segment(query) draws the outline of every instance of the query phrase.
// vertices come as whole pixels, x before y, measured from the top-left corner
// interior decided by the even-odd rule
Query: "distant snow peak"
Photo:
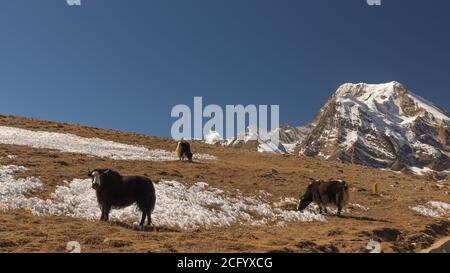
[[[301,144],[299,150],[301,155],[315,156],[366,165],[379,168],[387,168],[398,171],[407,169],[423,174],[427,170],[440,173],[450,170],[449,126],[450,118],[449,114],[432,103],[410,92],[400,83],[394,81],[382,84],[348,83],[341,85],[333,95],[320,110],[313,123],[314,127]]]
[[[428,115],[436,120],[436,122],[443,121],[450,121],[450,118],[447,113],[432,103],[409,91],[401,84],[395,81],[382,84],[373,84],[359,83],[357,84],[347,83],[338,88],[335,94],[338,102],[343,103],[348,103],[354,106],[356,104],[365,104],[368,110],[381,113],[385,115],[393,115],[392,118],[398,117],[399,118],[411,122],[411,117],[417,118],[416,117]]]
[[[223,139],[219,132],[211,130],[210,129],[209,133],[204,136],[204,139],[205,143],[210,144],[216,144],[222,141],[223,141]]]
[[[301,127],[291,127],[287,125],[283,125],[270,131],[266,134],[261,134],[258,129],[247,127],[244,134],[239,134],[236,138],[232,138],[224,140],[217,131],[211,131],[206,135],[204,136],[206,144],[218,144],[224,146],[248,149],[260,152],[265,152],[283,154],[292,153],[296,147],[297,144],[301,142],[308,129]]]

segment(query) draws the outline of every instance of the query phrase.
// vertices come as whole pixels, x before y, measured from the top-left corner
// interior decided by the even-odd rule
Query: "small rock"
[[[388,228],[380,228],[382,229],[373,230],[373,235],[378,239],[381,241],[386,242],[394,242],[398,240],[401,235],[401,233],[398,229]]]
[[[129,241],[127,241],[115,239],[106,238],[103,242],[113,247],[120,248],[124,247],[129,246],[133,243]]]
[[[367,245],[366,248],[366,250],[370,253],[381,253],[381,243],[377,241],[373,240],[370,240]]]
[[[142,226],[136,223],[133,223],[132,229],[136,231],[142,231],[144,230],[144,226]]]

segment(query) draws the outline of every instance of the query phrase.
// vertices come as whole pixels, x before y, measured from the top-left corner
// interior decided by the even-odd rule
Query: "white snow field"
[[[286,222],[301,221],[325,221],[324,217],[310,210],[302,212],[285,210],[272,206],[260,196],[246,197],[238,193],[234,196],[219,189],[211,187],[207,183],[200,182],[188,187],[176,181],[161,181],[155,184],[157,197],[156,208],[152,215],[153,223],[157,226],[166,226],[184,229],[192,229],[200,227],[229,226],[233,224],[256,225],[282,225]],[[91,189],[91,179],[75,179],[66,186],[58,186],[50,199],[45,200],[37,198],[27,198],[26,194],[33,190],[38,191],[44,189],[42,184],[37,178],[15,179],[13,173],[26,169],[22,167],[14,166],[0,166],[0,210],[26,209],[36,215],[52,215],[67,216],[91,220],[99,220],[100,212],[95,195],[95,191]],[[124,209],[112,210],[110,219],[118,221],[139,221],[141,214],[134,205]]]
[[[438,201],[430,201],[423,205],[420,205],[413,207],[410,209],[424,216],[426,216],[436,218],[443,218],[447,217],[449,221],[450,219],[450,204],[444,202]]]
[[[0,211],[3,211],[11,209],[32,209],[36,204],[41,201],[36,198],[27,198],[25,194],[35,191],[39,191],[43,190],[43,185],[40,180],[35,178],[15,179],[14,177],[14,173],[25,170],[25,168],[20,166],[9,165],[7,166],[0,166]]]
[[[170,161],[178,159],[175,153],[160,149],[154,149],[150,150],[142,146],[136,146],[105,140],[98,138],[88,138],[82,137],[72,134],[60,133],[41,131],[34,131],[12,127],[0,126],[0,144],[29,146],[35,148],[44,148],[74,153],[84,154],[118,160],[139,160],[162,161]],[[194,154],[194,159],[199,160],[214,160],[218,158],[208,154]]]

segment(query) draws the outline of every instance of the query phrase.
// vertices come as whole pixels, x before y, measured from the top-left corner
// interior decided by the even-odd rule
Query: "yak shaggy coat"
[[[190,144],[188,142],[181,140],[183,141],[179,141],[177,145],[176,152],[177,155],[180,160],[184,159],[186,157],[189,161],[193,161],[192,160],[193,155],[190,148]]]
[[[333,205],[338,208],[337,215],[340,215],[342,210],[347,204],[349,200],[349,188],[347,182],[340,180],[334,180],[326,181],[315,180],[308,186],[298,205],[298,210],[303,211],[310,203],[315,202],[318,206],[321,214],[323,209],[326,214],[327,212],[327,205]]]
[[[95,189],[98,203],[101,210],[101,221],[108,221],[110,210],[113,208],[123,208],[136,203],[138,208],[142,211],[142,217],[140,223],[142,227],[147,217],[147,224],[151,225],[151,214],[154,209],[156,201],[156,196],[154,186],[151,180],[145,177],[139,176],[123,176],[111,169],[96,169],[93,171],[88,173],[88,176],[92,178],[92,188]]]

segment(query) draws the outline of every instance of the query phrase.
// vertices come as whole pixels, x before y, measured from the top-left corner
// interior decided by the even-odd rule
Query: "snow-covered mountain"
[[[279,138],[281,143],[285,149],[288,153],[293,154],[295,150],[312,130],[314,128],[314,124],[312,123],[305,126],[297,127],[293,127],[288,125],[284,125],[280,126],[280,128],[273,130],[274,134],[275,132],[279,133]]]
[[[229,147],[242,148],[262,152],[268,152],[284,154],[293,153],[298,144],[301,143],[307,134],[311,131],[312,127],[308,126],[302,127],[292,127],[288,125],[283,125],[269,132],[268,136],[264,137],[259,135],[256,129],[247,128],[245,134],[239,136],[235,138],[223,140],[220,134],[216,131],[212,131],[204,137],[207,144],[216,144]],[[279,143],[274,143],[269,136],[276,134],[278,134],[279,139]]]
[[[271,142],[269,137],[262,137],[258,134],[257,130],[253,129],[247,128],[244,134],[240,135],[235,138],[226,139],[222,139],[222,137],[217,131],[212,131],[204,136],[204,142],[210,144],[220,145],[230,147],[240,148],[252,150],[262,152],[268,152],[279,153],[283,154],[287,152],[281,144],[277,145]]]
[[[349,83],[342,85],[326,103],[314,119],[312,129],[297,148],[300,155],[321,157],[327,159],[337,159],[342,161],[395,170],[410,170],[418,173],[430,171],[445,173],[450,173],[450,115],[430,102],[409,91],[397,81],[384,84],[353,84]]]
[[[409,91],[401,84],[396,82],[382,84],[348,83],[341,86],[329,99],[309,125],[301,127],[295,127],[284,125],[271,131],[270,134],[279,134],[280,145],[275,145],[269,140],[263,139],[253,130],[247,130],[244,135],[234,139],[222,140],[219,134],[212,132],[204,137],[207,143],[267,152],[298,154],[302,156],[311,156],[340,161],[399,171],[410,171],[420,174],[429,173],[450,174],[450,114],[425,99]]]

